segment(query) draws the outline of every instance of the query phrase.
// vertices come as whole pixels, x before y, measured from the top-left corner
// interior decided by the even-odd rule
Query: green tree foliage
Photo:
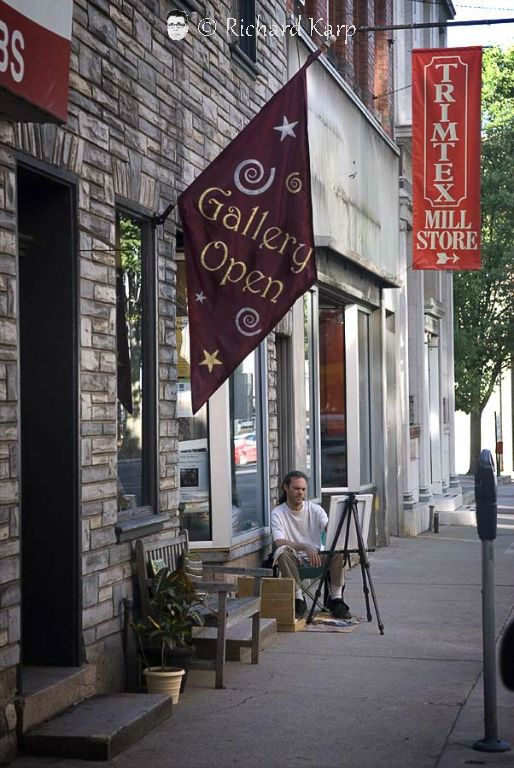
[[[126,285],[127,303],[127,320],[134,336],[139,342],[141,331],[142,295],[141,268],[141,229],[139,224],[129,217],[120,215],[119,219],[120,235],[121,261]]]
[[[504,51],[497,47],[484,50],[483,65],[482,104],[482,120],[485,130],[489,125],[498,126],[512,123],[514,112],[514,48]]]
[[[514,49],[507,52],[495,48],[484,51],[482,106],[481,206],[482,270],[456,272],[454,276],[455,344],[456,408],[472,415],[471,451],[470,470],[480,447],[480,418],[502,371],[509,366],[513,350],[514,304]]]
[[[142,284],[141,227],[139,223],[127,215],[120,214],[118,218],[118,234],[125,295],[125,317],[130,355],[131,383],[133,410],[132,416],[121,407],[118,418],[118,447],[119,458],[127,459],[141,457],[142,376],[141,370],[142,350]]]

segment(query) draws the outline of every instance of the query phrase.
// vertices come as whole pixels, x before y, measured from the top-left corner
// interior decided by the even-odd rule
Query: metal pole
[[[368,26],[358,26],[355,31],[360,33],[402,30],[423,29],[428,28],[435,28],[439,27],[448,29],[453,27],[462,26],[474,26],[513,23],[514,18],[504,18],[500,19],[471,20],[459,21],[422,22],[407,24]]]
[[[482,601],[483,623],[483,653],[484,659],[483,664],[484,712],[485,740],[496,740],[498,736],[496,701],[497,694],[496,685],[496,662],[494,585],[494,543],[490,541],[482,541],[482,568],[483,578]]]
[[[498,738],[497,710],[496,665],[495,609],[494,600],[494,540],[482,540],[482,579],[483,665],[484,717],[484,726],[485,734],[483,739],[475,742],[472,747],[476,750],[486,752],[502,752],[510,750],[510,744]]]
[[[496,474],[498,478],[500,475],[500,465],[498,459],[498,452],[497,454],[498,446],[498,427],[497,414],[494,410],[494,428],[495,432],[496,460]]]

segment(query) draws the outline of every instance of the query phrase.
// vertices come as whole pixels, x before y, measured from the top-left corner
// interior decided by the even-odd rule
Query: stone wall
[[[15,183],[14,162],[11,154],[3,144],[12,142],[13,129],[10,124],[0,122],[0,756],[12,757],[16,741],[15,727],[16,716],[11,703],[16,684],[16,666],[19,660],[20,620],[19,499],[18,472],[17,337],[16,316],[16,246]]]
[[[77,223],[80,273],[80,397],[83,642],[85,660],[96,663],[99,690],[121,686],[122,680],[121,651],[122,599],[132,592],[131,544],[116,542],[116,359],[115,222],[117,201],[145,216],[163,211],[234,136],[285,81],[286,57],[284,40],[257,41],[257,69],[242,65],[221,31],[212,37],[201,37],[192,21],[187,39],[178,43],[167,38],[165,18],[171,2],[124,0],[74,0],[69,116],[64,126],[0,122],[0,444],[0,669],[0,707],[14,696],[14,668],[19,659],[20,612],[18,504],[18,388],[17,384],[15,150],[41,162],[44,169],[68,172],[77,186]],[[159,511],[169,513],[172,525],[178,523],[178,434],[176,417],[175,266],[173,258],[175,223],[173,213],[164,226],[156,229],[158,340]],[[285,20],[285,10],[269,1],[257,4],[257,12],[281,25]],[[215,2],[208,13],[220,19],[233,15],[231,2]]]

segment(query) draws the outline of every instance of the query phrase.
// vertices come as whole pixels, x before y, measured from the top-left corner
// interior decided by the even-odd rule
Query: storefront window
[[[118,475],[117,486],[118,508],[122,510],[139,507],[145,503],[143,484],[143,409],[144,405],[143,388],[143,323],[144,303],[143,299],[142,228],[139,222],[127,215],[119,214],[117,218],[117,260],[116,279],[117,313],[116,319],[117,333],[117,457]]]
[[[345,356],[345,339],[344,308],[324,305],[319,309],[319,367],[321,454],[321,482],[323,487],[347,487],[347,428],[346,405]]]
[[[318,495],[316,463],[316,425],[315,394],[315,380],[314,335],[313,310],[314,294],[311,290],[304,294],[303,302],[304,312],[304,376],[306,423],[305,427],[306,471],[310,479],[310,493],[314,496]]]
[[[191,404],[189,337],[189,325],[187,309],[187,295],[185,261],[180,258],[181,254],[177,252],[177,315],[176,319],[178,370],[177,412],[179,449],[179,472],[181,525],[187,530],[191,541],[209,541],[212,537],[212,524],[210,502],[210,488],[208,422],[208,404],[205,405],[193,415]]]
[[[369,484],[372,478],[371,461],[371,429],[370,374],[370,352],[369,329],[369,315],[359,310],[358,315],[358,340],[359,394],[359,426],[360,448],[360,484]]]
[[[262,478],[262,439],[258,369],[259,353],[255,352],[249,355],[236,370],[230,379],[230,421],[232,480],[232,534],[238,536],[264,526],[264,512]]]

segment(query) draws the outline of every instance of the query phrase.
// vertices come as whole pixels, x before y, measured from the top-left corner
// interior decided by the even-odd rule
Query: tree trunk
[[[468,474],[474,474],[475,472],[481,449],[481,421],[482,411],[475,411],[470,414],[470,461]]]
[[[510,371],[511,381],[511,414],[514,414],[514,353],[511,357]],[[512,445],[514,445],[514,418],[511,418]]]

